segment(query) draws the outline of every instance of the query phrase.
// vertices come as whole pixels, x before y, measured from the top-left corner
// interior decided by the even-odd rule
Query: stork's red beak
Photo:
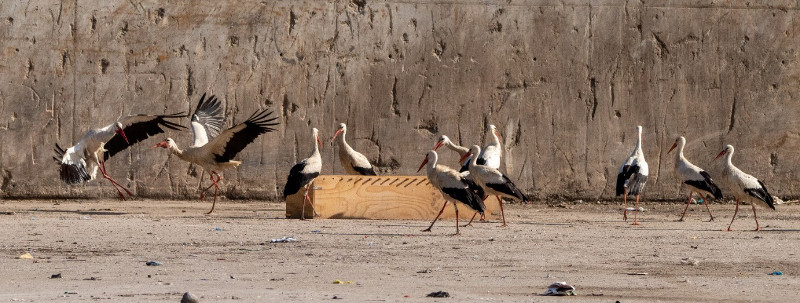
[[[338,129],[335,133],[331,140],[331,143],[335,140],[338,135],[342,132],[342,129]]]
[[[672,150],[676,148],[678,143],[676,143],[678,142],[674,143],[670,149],[669,148],[668,154],[671,153]]]
[[[320,139],[319,140],[319,136],[316,136],[316,140],[319,145],[320,150],[322,150],[323,149],[323,145]]]
[[[160,147],[164,148],[168,148],[169,146],[166,141],[163,141],[153,146],[153,148]]]
[[[721,157],[726,154],[727,151],[725,150],[721,151],[714,159],[715,160],[719,159]]]
[[[432,149],[435,151],[443,145],[443,140],[439,140],[436,144],[434,148]]]
[[[418,173],[428,162],[428,160],[427,155],[426,157],[422,163],[419,167],[417,171]]]
[[[471,152],[467,152],[465,155],[460,158],[459,163],[462,163],[471,155],[473,154]]]
[[[117,129],[119,130],[114,131],[118,134],[124,139],[126,143],[130,144],[130,143],[125,134],[123,130],[121,129]]]
[[[494,134],[498,137],[499,141],[502,141],[503,139],[502,137],[497,130],[497,129],[492,130],[494,131]]]

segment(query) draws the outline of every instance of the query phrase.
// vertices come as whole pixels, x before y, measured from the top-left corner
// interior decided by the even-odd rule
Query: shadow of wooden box
[[[445,201],[438,189],[434,188],[425,176],[366,176],[344,175],[321,175],[314,180],[313,188],[309,189],[309,196],[318,214],[315,218],[356,219],[395,219],[432,220],[440,210]],[[300,219],[303,211],[303,200],[304,190],[302,189],[297,193],[286,198],[286,218]],[[486,200],[486,220],[494,219],[499,216],[499,207],[495,196],[489,196]],[[459,218],[469,220],[475,212],[465,205],[459,204]],[[441,217],[443,219],[455,219],[455,211],[449,202]],[[305,219],[311,219],[313,212],[307,204],[305,210]]]

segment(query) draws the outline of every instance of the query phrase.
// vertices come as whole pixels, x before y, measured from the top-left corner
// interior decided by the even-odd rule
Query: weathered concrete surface
[[[800,128],[796,98],[800,93],[798,1],[628,1],[485,1],[247,1],[182,2],[94,1],[2,1],[0,7],[0,155],[2,196],[113,196],[112,188],[104,181],[74,188],[60,184],[52,158],[52,144],[70,145],[90,127],[107,125],[123,114],[189,111],[204,91],[220,95],[230,122],[239,122],[256,109],[271,106],[281,116],[279,131],[265,135],[238,155],[244,165],[224,173],[224,193],[229,197],[274,197],[279,195],[290,166],[311,151],[310,126],[318,127],[325,136],[331,136],[338,121],[349,123],[349,142],[372,159],[385,174],[412,174],[440,132],[465,145],[483,142],[486,125],[496,123],[504,136],[506,171],[523,189],[535,197],[611,198],[618,166],[632,150],[635,124],[644,125],[644,151],[652,169],[645,199],[675,199],[684,197],[672,172],[672,156],[665,154],[677,134],[688,137],[687,158],[715,173],[711,160],[725,143],[736,146],[735,164],[765,181],[773,192],[784,197],[798,196]],[[110,173],[141,197],[196,197],[200,179],[188,164],[150,147],[158,141],[149,140],[110,160]],[[342,173],[333,148],[326,147],[324,173]],[[188,133],[169,133],[185,146],[192,136]],[[454,164],[456,157],[445,151],[442,162]]]

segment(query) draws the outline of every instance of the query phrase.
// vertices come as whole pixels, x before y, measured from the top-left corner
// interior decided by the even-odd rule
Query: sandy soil
[[[562,207],[543,205],[511,205],[506,208],[511,226],[500,229],[497,222],[482,223],[461,230],[461,236],[450,236],[454,231],[454,221],[439,222],[432,233],[421,233],[427,221],[285,220],[282,203],[222,201],[214,215],[204,215],[211,204],[194,201],[2,201],[0,263],[4,279],[0,279],[0,301],[52,301],[177,302],[186,290],[201,297],[201,302],[324,301],[340,298],[345,301],[458,302],[489,301],[561,302],[565,300],[585,302],[722,301],[794,301],[800,285],[800,232],[800,205],[780,205],[778,211],[761,210],[758,215],[764,231],[751,231],[755,225],[749,207],[742,209],[732,232],[724,232],[733,212],[733,205],[713,205],[717,220],[711,222],[698,205],[687,216],[687,222],[676,222],[682,206],[646,203],[641,227],[622,223],[620,205],[581,204]],[[564,281],[575,286],[579,297],[565,298],[539,296],[551,282]],[[295,236],[298,242],[273,244],[268,241],[285,236]],[[441,290],[449,292],[451,298],[425,298],[426,294]],[[15,258],[28,251],[35,259],[27,260]],[[684,257],[697,261],[697,265],[681,264]],[[146,261],[161,261],[163,266],[145,266]],[[782,276],[767,275],[775,270],[784,272]],[[52,275],[61,273],[61,278],[51,279]]]

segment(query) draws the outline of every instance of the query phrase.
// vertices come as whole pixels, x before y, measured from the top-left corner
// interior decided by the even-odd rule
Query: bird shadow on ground
[[[83,215],[110,215],[117,216],[130,214],[126,212],[104,211],[93,211],[71,210],[37,210],[32,213],[71,213]]]

